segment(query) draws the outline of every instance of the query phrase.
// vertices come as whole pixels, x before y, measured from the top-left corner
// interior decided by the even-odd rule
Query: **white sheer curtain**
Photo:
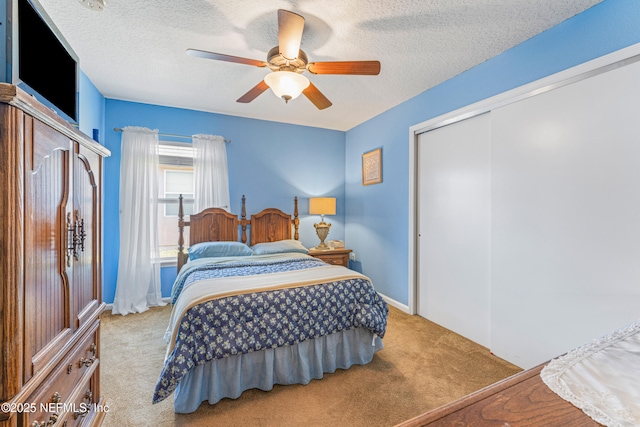
[[[116,291],[112,313],[126,314],[145,311],[151,306],[164,305],[161,295],[157,216],[158,178],[158,131],[139,127],[125,127],[122,134],[120,176],[120,216],[120,248]]]
[[[226,148],[223,137],[210,135],[199,134],[193,135],[192,140],[194,151],[194,212],[199,212],[210,207],[218,207],[229,211],[230,202],[228,178],[228,172]]]

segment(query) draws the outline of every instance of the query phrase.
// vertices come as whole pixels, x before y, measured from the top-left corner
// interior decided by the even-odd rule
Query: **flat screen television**
[[[12,41],[10,45],[12,50],[12,83],[22,88],[33,95],[42,102],[57,111],[64,119],[77,124],[78,120],[78,58],[37,0],[8,0],[13,7],[11,12],[12,20]]]

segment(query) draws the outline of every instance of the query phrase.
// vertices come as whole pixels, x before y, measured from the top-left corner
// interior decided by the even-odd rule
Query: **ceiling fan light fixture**
[[[283,99],[287,102],[298,97],[310,84],[309,80],[304,76],[295,72],[289,71],[276,71],[267,75],[264,79],[265,83],[270,87],[277,97]]]

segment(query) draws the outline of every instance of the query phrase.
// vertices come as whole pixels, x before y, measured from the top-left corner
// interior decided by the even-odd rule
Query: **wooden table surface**
[[[556,394],[544,384],[539,374],[545,364],[543,364],[510,377],[451,403],[435,409],[402,423],[397,427],[440,426],[507,426],[582,427],[601,426],[576,407]]]

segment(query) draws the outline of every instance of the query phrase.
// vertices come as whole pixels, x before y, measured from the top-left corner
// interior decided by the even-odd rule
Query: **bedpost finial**
[[[299,228],[298,207],[298,199],[296,195],[294,198],[294,217],[293,221],[294,231],[294,238],[295,240],[299,240]]]
[[[178,227],[179,231],[178,242],[178,259],[177,263],[178,269],[179,272],[182,266],[185,262],[184,245],[184,230],[185,224],[184,219],[183,196],[182,194],[179,194]]]
[[[242,195],[241,218],[241,227],[242,231],[241,238],[242,243],[246,243],[247,241],[247,235],[246,230],[247,226],[246,213],[246,199],[245,195]]]

